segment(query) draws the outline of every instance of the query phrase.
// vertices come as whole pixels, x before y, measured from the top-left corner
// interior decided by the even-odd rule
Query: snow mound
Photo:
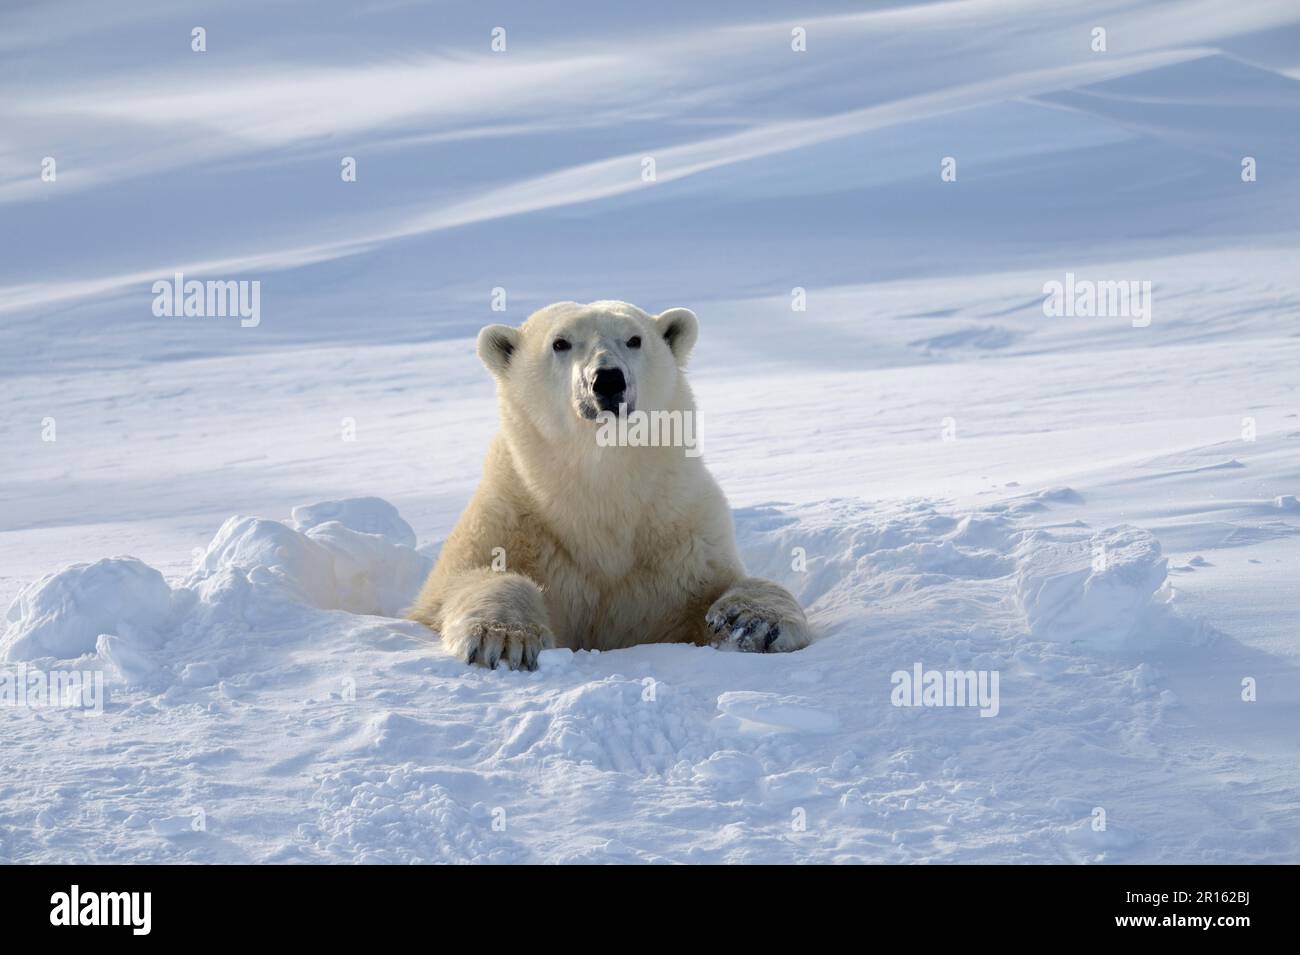
[[[210,580],[243,576],[257,591],[269,591],[315,608],[392,616],[397,615],[412,598],[431,567],[429,558],[414,551],[414,534],[389,503],[375,498],[361,498],[292,509],[294,528],[276,521],[234,516],[225,522],[187,580],[188,587],[199,587]],[[378,528],[373,534],[358,527]]]
[[[1022,533],[1012,517],[991,510],[952,515],[929,501],[905,502],[901,505],[872,505],[856,500],[834,500],[800,507],[763,507],[736,512],[738,543],[748,571],[786,584],[806,608],[821,639],[842,634],[858,639],[904,634],[937,636],[939,628],[965,632],[975,620],[1003,631],[1010,624],[990,617],[988,608],[1010,594],[1009,582],[1016,569],[1013,551]]]
[[[888,511],[853,501],[831,501],[802,507],[760,507],[736,512],[738,541],[750,572],[786,583],[808,608],[823,637],[843,632],[863,636],[862,607],[870,608],[867,636],[886,631],[938,637],[937,620],[954,636],[973,630],[1075,645],[1098,652],[1132,651],[1203,639],[1204,627],[1172,612],[1174,593],[1167,581],[1167,562],[1155,537],[1137,527],[1119,526],[1097,532],[1072,526],[1038,530],[1025,523],[1036,511],[1025,512],[1014,502],[965,513],[947,513],[933,502],[919,501]],[[1042,507],[1074,504],[1080,496],[1068,488],[1054,488],[1032,497]]]
[[[214,576],[236,572],[245,577],[258,591],[281,591],[297,602],[323,609],[337,609],[332,555],[326,548],[309,537],[277,521],[247,517],[230,517],[220,528],[187,581],[187,586],[194,586]]]
[[[360,613],[396,616],[409,604],[431,569],[431,560],[406,545],[392,543],[386,535],[359,532],[340,523],[331,521],[312,528],[306,536],[326,550],[332,557],[335,601],[338,608]]]
[[[379,536],[394,544],[414,549],[416,545],[416,534],[391,503],[377,497],[362,497],[295,507],[291,511],[291,527],[305,533],[325,523],[335,522],[353,531]]]
[[[133,557],[104,558],[93,563],[78,563],[46,576],[24,588],[7,611],[7,627],[0,641],[0,660],[25,661],[49,657],[68,659],[95,652],[99,634],[115,634],[123,644],[156,649],[168,636],[168,623],[173,611],[173,592],[160,572]]]
[[[1172,593],[1166,583],[1168,566],[1158,542],[1150,533],[1135,527],[1123,525],[1088,535],[1064,535],[1042,530],[1028,531],[1017,552],[1017,597],[1033,636],[1056,642],[1079,644],[1105,652],[1131,650],[1153,645],[1185,628],[1172,627],[1167,605]]]
[[[70,659],[93,653],[115,668],[129,685],[151,686],[166,669],[149,655],[179,635],[210,643],[215,633],[234,637],[255,628],[280,625],[304,608],[396,617],[411,600],[430,569],[431,559],[413,550],[414,535],[392,506],[373,497],[294,508],[295,522],[305,533],[276,520],[233,516],[223,524],[183,585],[173,589],[159,571],[131,557],[107,558],[91,564],[75,564],[48,575],[22,590],[7,612],[7,626],[0,640],[0,659],[22,661],[46,658]],[[356,525],[379,528],[378,534],[356,529]],[[190,672],[189,681],[205,679],[200,671]]]

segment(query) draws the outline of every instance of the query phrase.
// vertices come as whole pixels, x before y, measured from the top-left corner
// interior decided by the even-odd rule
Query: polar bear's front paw
[[[725,592],[712,606],[705,617],[706,626],[725,641],[733,642],[739,650],[750,652],[788,652],[803,648],[811,642],[811,635],[804,613],[792,596],[778,585],[768,581],[751,578],[742,581]]]
[[[493,669],[504,663],[511,670],[536,670],[540,651],[556,646],[553,636],[547,627],[531,624],[520,624],[480,620],[461,620],[447,626],[441,636],[451,652],[470,665],[478,665]]]

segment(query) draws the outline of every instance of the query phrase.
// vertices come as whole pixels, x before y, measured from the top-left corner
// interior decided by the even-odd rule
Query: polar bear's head
[[[478,355],[497,380],[502,402],[535,423],[545,434],[557,436],[590,426],[602,411],[673,410],[690,400],[681,371],[698,335],[698,321],[691,310],[676,307],[654,316],[622,301],[600,301],[585,305],[572,302],[557,303],[535,312],[518,328],[497,324],[484,327],[477,338]]]

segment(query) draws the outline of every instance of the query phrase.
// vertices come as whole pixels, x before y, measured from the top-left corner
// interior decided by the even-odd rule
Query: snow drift
[[[47,658],[67,660],[97,653],[108,656],[132,654],[137,672],[150,653],[185,644],[182,637],[215,627],[224,630],[230,640],[311,610],[340,610],[358,614],[397,615],[426,577],[432,562],[414,549],[414,533],[391,505],[374,497],[295,508],[290,522],[233,516],[222,525],[190,575],[173,589],[156,570],[131,557],[105,559],[92,564],[75,564],[25,587],[8,610],[6,631],[0,639],[0,659],[23,662]],[[163,665],[186,665],[159,652]]]
[[[1171,599],[1166,584],[1167,564],[1154,537],[1136,528],[1118,527],[1088,535],[1017,530],[1015,520],[999,510],[956,517],[921,502],[885,519],[855,501],[824,508],[757,508],[738,513],[741,548],[751,553],[751,571],[780,579],[830,622],[869,603],[876,612],[944,595],[947,600],[968,587],[1000,587],[1020,603],[1030,636],[1108,651],[1130,648],[1153,637],[1152,623]],[[393,617],[411,600],[431,568],[431,560],[414,549],[415,534],[388,501],[364,498],[294,508],[290,522],[234,516],[222,525],[188,577],[173,590],[158,571],[129,556],[70,566],[25,588],[9,609],[0,657],[7,660],[70,659],[94,653],[103,634],[141,651],[162,651],[199,616],[206,626],[242,621],[253,629],[311,609]],[[808,566],[796,571],[790,554],[802,554]],[[1163,637],[1176,632],[1161,615]]]

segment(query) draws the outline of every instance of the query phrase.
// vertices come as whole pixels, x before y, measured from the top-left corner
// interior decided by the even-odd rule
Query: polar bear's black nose
[[[626,390],[626,382],[622,370],[615,368],[601,368],[596,371],[593,381],[592,388],[595,395],[602,398],[615,398]]]

